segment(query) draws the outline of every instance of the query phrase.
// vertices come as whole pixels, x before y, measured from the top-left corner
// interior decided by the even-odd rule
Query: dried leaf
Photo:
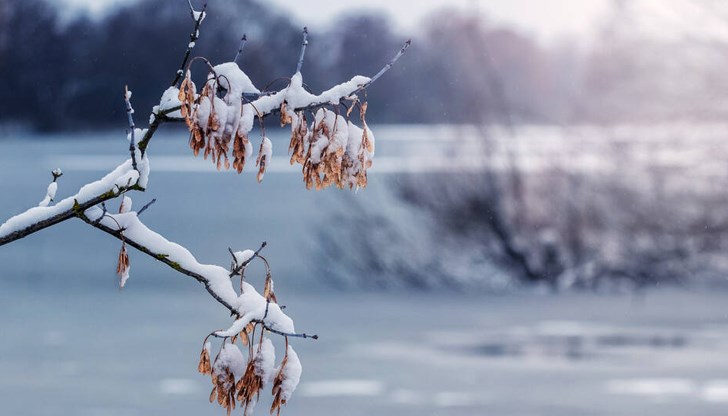
[[[284,369],[286,365],[288,360],[288,356],[287,352],[286,352],[279,369],[274,379],[272,390],[272,394],[274,398],[270,411],[271,414],[275,412],[280,416],[280,407],[286,403],[286,401],[282,399],[282,384],[285,379],[284,373]]]
[[[118,258],[117,269],[117,273],[119,277],[119,282],[120,288],[123,288],[128,278],[129,263],[129,259],[128,254],[126,249],[126,245],[124,241],[122,241],[122,246]]]
[[[288,124],[291,124],[293,120],[291,116],[288,113],[286,109],[286,104],[285,102],[281,104],[280,111],[280,123],[281,127],[283,127]]]
[[[262,377],[257,374],[254,361],[251,357],[247,364],[245,372],[242,378],[238,382],[236,386],[237,393],[236,398],[241,401],[241,405],[245,407],[245,414],[247,410],[250,404],[255,402],[259,396],[263,386],[263,382]]]
[[[209,351],[207,347],[204,346],[200,355],[200,360],[198,366],[198,371],[202,374],[211,374],[211,367]]]

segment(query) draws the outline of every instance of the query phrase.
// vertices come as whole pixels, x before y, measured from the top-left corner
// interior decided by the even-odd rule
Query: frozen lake
[[[306,192],[296,167],[287,167],[280,138],[274,151],[279,157],[260,186],[250,174],[211,173],[209,163],[190,157],[184,134],[167,133],[155,138],[151,152],[153,171],[147,196],[135,198],[136,207],[155,197],[159,201],[143,215],[148,226],[186,246],[202,261],[227,265],[227,247],[248,248],[267,240],[277,292],[301,331],[320,334],[320,341],[294,340],[305,370],[300,387],[283,414],[298,415],[500,415],[507,416],[660,415],[725,415],[728,402],[728,292],[658,290],[643,296],[602,296],[590,294],[545,295],[529,294],[487,295],[401,293],[379,294],[340,293],[325,288],[315,276],[317,230],[344,195],[340,191]],[[0,413],[11,415],[223,415],[222,409],[207,403],[210,381],[195,371],[203,336],[230,323],[222,307],[213,302],[199,284],[131,251],[131,280],[121,294],[116,288],[115,264],[119,243],[75,220],[0,248]],[[100,139],[66,137],[28,141],[22,138],[0,141],[0,212],[5,218],[40,201],[53,168],[64,168],[58,196],[66,195],[124,159],[125,142],[104,133]],[[448,147],[431,128],[378,128],[378,153],[369,188],[353,198],[387,199],[385,187],[393,172],[448,168],[447,164],[433,166],[422,144]],[[262,403],[256,414],[268,414]]]

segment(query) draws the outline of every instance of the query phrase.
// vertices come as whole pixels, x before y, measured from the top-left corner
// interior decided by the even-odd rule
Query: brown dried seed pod
[[[291,140],[289,146],[289,152],[291,155],[290,164],[298,163],[303,165],[305,161],[305,137],[309,134],[307,120],[305,115],[302,111],[297,113],[298,119],[298,125],[294,128],[292,130]]]
[[[217,392],[217,385],[215,384],[212,389],[209,397],[209,401],[211,404],[215,400]]]
[[[241,401],[241,405],[245,407],[246,411],[250,404],[254,402],[259,396],[263,386],[263,382],[262,377],[256,374],[254,360],[250,359],[248,362],[244,375],[238,382],[236,386],[237,392],[236,398]]]
[[[192,109],[194,104],[196,92],[196,87],[190,78],[188,73],[185,77],[180,85],[178,96],[178,98],[181,104],[180,111],[188,127],[191,126]]]
[[[286,108],[286,104],[285,102],[281,104],[280,111],[280,123],[281,127],[283,127],[288,124],[291,124],[293,120],[291,116],[287,113]]]
[[[126,249],[126,245],[124,241],[122,241],[122,245],[119,253],[117,267],[117,273],[120,279],[119,281],[120,287],[122,284],[121,277],[128,271],[129,267],[129,259],[128,254]]]
[[[282,361],[279,369],[273,381],[272,394],[274,398],[270,411],[270,413],[277,412],[277,415],[280,415],[281,406],[286,404],[286,401],[282,399],[282,384],[285,379],[284,374],[284,370],[287,363],[288,357],[287,352]]]
[[[200,356],[200,360],[198,366],[198,371],[202,374],[211,374],[211,367],[209,351],[206,347],[203,347]]]

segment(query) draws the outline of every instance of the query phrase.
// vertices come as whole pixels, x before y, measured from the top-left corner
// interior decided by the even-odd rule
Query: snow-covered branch
[[[246,40],[244,35],[234,61],[212,66],[205,58],[190,58],[205,14],[205,6],[197,12],[189,0],[194,27],[180,66],[170,87],[162,94],[159,104],[152,109],[147,129],[136,129],[130,91],[125,89],[124,101],[127,115],[130,158],[102,178],[84,186],[74,194],[54,204],[60,170],[53,171],[53,180],[39,205],[9,219],[0,226],[0,247],[71,218],[77,218],[122,242],[117,270],[122,288],[129,277],[130,260],[126,248],[127,244],[203,284],[207,292],[229,311],[234,320],[228,329],[215,331],[206,337],[198,368],[200,372],[211,375],[214,387],[211,397],[230,412],[239,400],[248,415],[265,383],[273,383],[273,413],[289,400],[302,373],[298,356],[288,342],[289,337],[318,339],[317,335],[296,332],[293,321],[278,304],[268,262],[260,253],[265,243],[258,250],[230,251],[234,261],[229,270],[217,265],[202,264],[184,247],[168,240],[147,227],[138,217],[154,200],[136,212],[132,210],[131,191],[146,191],[149,178],[150,166],[147,149],[156,131],[164,122],[185,121],[190,131],[190,145],[196,155],[201,151],[218,166],[242,171],[246,161],[255,160],[260,182],[272,157],[272,145],[263,128],[257,158],[253,154],[253,147],[248,137],[257,119],[262,128],[265,117],[279,114],[281,125],[291,124],[291,163],[301,163],[306,187],[319,189],[334,184],[341,187],[366,187],[366,170],[371,166],[374,153],[374,137],[365,120],[367,104],[357,96],[393,65],[406,49],[409,43],[374,77],[357,76],[318,94],[311,93],[304,84],[301,69],[308,41],[305,27],[295,73],[286,87],[279,91],[259,91],[236,63]],[[258,258],[267,265],[262,295],[244,277],[246,265]],[[193,81],[190,66],[197,59],[205,60],[209,72],[199,94]],[[266,334],[282,335],[286,341],[285,355],[277,368],[274,364],[274,349]],[[214,360],[210,360],[210,337],[223,338],[221,349]],[[106,201],[122,197],[118,214],[107,211]],[[249,347],[247,365],[235,344],[238,340]],[[355,108],[359,109],[360,128],[348,118]]]
[[[131,99],[132,93],[125,85],[125,93],[124,98],[129,127],[129,149],[131,157],[132,165],[133,169],[137,171],[136,151],[135,131],[136,129],[133,116],[134,112],[133,108],[131,104]]]
[[[98,207],[93,207],[77,214],[80,218],[90,225],[120,240],[142,252],[158,260],[179,272],[194,279],[203,284],[210,295],[238,318],[247,320],[243,326],[252,321],[262,323],[268,330],[286,336],[318,338],[304,334],[295,334],[293,322],[276,303],[270,302],[256,291],[252,285],[244,283],[242,293],[238,294],[235,290],[228,270],[220,266],[199,263],[189,250],[178,244],[170,241],[147,227],[139,218],[137,213],[132,211],[112,215]],[[242,328],[237,331],[224,331],[216,335],[225,336],[233,336],[240,332]],[[238,320],[233,329],[242,322]]]
[[[184,70],[190,57],[192,50],[195,46],[200,34],[199,29],[202,22],[206,16],[205,11],[208,3],[205,3],[200,11],[196,11],[192,5],[191,1],[189,1],[191,16],[195,23],[192,31],[190,35],[190,41],[184,54],[179,68],[176,72],[173,80],[171,86],[177,85],[184,74]]]
[[[74,217],[80,212],[117,197],[131,190],[144,190],[142,183],[146,184],[146,178],[142,179],[139,172],[133,169],[131,160],[127,160],[103,178],[82,187],[75,195],[65,198],[54,205],[34,207],[9,219],[0,226],[0,246],[7,244]]]

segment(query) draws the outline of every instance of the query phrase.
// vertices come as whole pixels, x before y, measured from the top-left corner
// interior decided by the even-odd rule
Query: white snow
[[[131,198],[125,195],[122,199],[122,202],[120,206],[119,212],[122,213],[126,213],[131,211],[133,202]]]
[[[260,168],[258,178],[259,181],[263,179],[266,168],[272,159],[272,142],[267,137],[263,137],[263,140],[261,144],[260,153],[258,156],[256,165]]]
[[[292,319],[285,314],[276,303],[270,303],[247,282],[243,282],[243,293],[238,296],[231,281],[228,270],[220,266],[214,265],[200,264],[192,254],[185,248],[178,244],[171,242],[148,228],[138,218],[136,212],[132,211],[126,213],[112,214],[107,213],[101,219],[102,211],[99,207],[92,207],[84,213],[92,220],[99,220],[101,224],[114,229],[124,228],[124,237],[130,241],[134,241],[142,245],[158,255],[176,264],[180,267],[202,277],[206,286],[221,300],[234,309],[241,316],[227,331],[218,331],[217,336],[232,336],[238,334],[247,324],[253,320],[264,322],[267,327],[273,330],[286,333],[295,333],[295,328]]]
[[[287,362],[283,370],[284,377],[281,386],[281,398],[286,401],[290,399],[292,395],[299,383],[302,371],[302,367],[298,355],[289,344],[287,352],[288,356]]]
[[[268,383],[272,381],[275,376],[275,350],[272,341],[268,338],[264,338],[259,350],[255,348],[254,353],[255,371],[256,375],[260,376],[264,383]]]
[[[235,260],[238,265],[242,264],[249,260],[255,255],[255,251],[248,249],[247,250],[234,252],[233,255],[234,253]]]
[[[124,287],[130,276],[129,272],[130,272],[131,265],[128,265],[124,270],[120,276],[119,284],[120,288],[124,288]]]
[[[181,104],[178,97],[179,93],[179,89],[175,87],[169,87],[162,95],[160,99],[160,103],[153,107],[150,123],[150,125],[153,121],[155,115],[172,108],[179,107]],[[180,110],[175,111],[168,114],[168,116],[172,118],[182,118]]]
[[[48,185],[47,190],[46,196],[43,199],[39,204],[38,206],[41,207],[47,207],[54,199],[56,194],[57,188],[57,182],[53,181]]]
[[[255,87],[250,79],[239,67],[237,63],[233,62],[228,62],[214,66],[213,71],[208,77],[208,79],[214,77],[213,73],[217,75],[219,85],[227,90],[229,95],[234,96],[239,103],[243,93],[260,93],[260,91]]]
[[[372,132],[368,127],[366,128],[367,136],[371,146],[371,152],[362,148],[362,145],[364,130],[350,122],[348,124],[348,133],[349,135],[345,154],[353,163],[347,170],[346,175],[351,185],[356,185],[356,181],[355,177],[357,173],[366,168],[366,166],[362,166],[359,156],[362,155],[365,163],[371,162],[374,156],[375,144],[375,138]]]
[[[206,12],[197,11],[193,11],[192,13],[193,19],[196,21],[194,22],[200,21],[200,24],[206,17]]]
[[[246,362],[239,348],[235,344],[225,342],[218,356],[213,365],[213,374],[223,374],[225,369],[230,369],[234,376],[236,381],[240,379],[243,375],[246,367]]]
[[[71,210],[76,202],[80,204],[87,202],[107,192],[119,193],[120,188],[133,184],[139,179],[139,173],[133,170],[131,166],[131,160],[129,159],[99,180],[85,185],[74,195],[64,199],[52,206],[36,207],[30,209],[9,219],[0,226],[0,236],[5,236],[27,228],[39,222],[45,221]]]

